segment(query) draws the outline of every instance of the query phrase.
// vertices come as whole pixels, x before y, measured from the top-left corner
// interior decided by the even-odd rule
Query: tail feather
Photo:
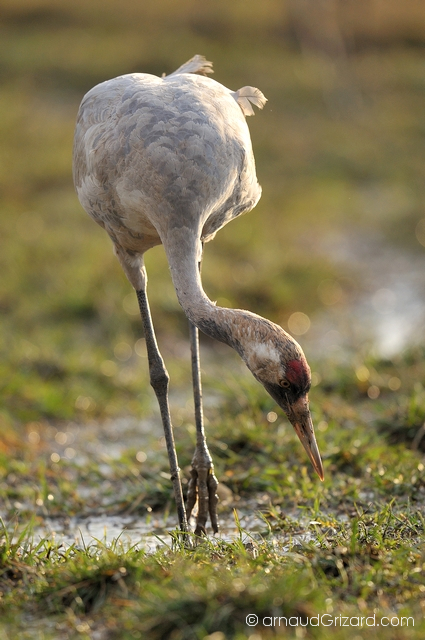
[[[245,116],[256,115],[251,105],[251,103],[260,109],[262,109],[267,101],[267,100],[263,94],[260,90],[254,87],[246,86],[231,94],[235,98],[242,110]]]
[[[245,116],[250,116],[255,114],[251,104],[262,110],[267,100],[260,90],[251,86],[245,86],[235,92],[231,92],[231,94],[237,102]],[[213,63],[209,61],[202,55],[196,55],[166,77],[182,74],[189,73],[205,75],[213,73]]]
[[[171,76],[179,74],[188,73],[195,73],[204,75],[213,73],[213,62],[207,61],[205,57],[201,55],[196,55],[188,61],[182,65],[175,71],[170,74]]]

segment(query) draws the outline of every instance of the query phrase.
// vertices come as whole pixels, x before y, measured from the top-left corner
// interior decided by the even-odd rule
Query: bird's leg
[[[163,426],[170,467],[171,476],[177,508],[179,525],[182,532],[188,532],[188,526],[181,483],[178,463],[169,408],[168,395],[169,376],[158,347],[154,331],[145,285],[144,289],[136,291],[138,301],[144,329],[147,351],[150,377],[150,381],[158,400]]]
[[[192,365],[192,376],[194,396],[196,432],[196,448],[192,461],[191,478],[189,482],[186,508],[188,520],[197,499],[198,501],[198,510],[195,534],[199,535],[206,534],[206,523],[209,513],[214,534],[218,532],[217,508],[218,498],[216,491],[218,482],[214,474],[213,462],[207,446],[203,421],[202,393],[199,348],[199,336],[197,327],[189,322]]]

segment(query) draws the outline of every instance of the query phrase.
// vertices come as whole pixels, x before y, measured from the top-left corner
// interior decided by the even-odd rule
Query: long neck
[[[168,237],[168,241],[164,241],[164,245],[170,267],[173,282],[179,302],[191,322],[207,335],[232,347],[242,355],[238,337],[240,326],[238,319],[239,314],[247,313],[241,311],[219,307],[209,299],[203,289],[201,280],[199,267],[202,251],[201,244],[187,228],[173,229],[173,235]]]
[[[256,378],[263,382],[277,380],[282,373],[282,361],[288,361],[304,359],[302,350],[298,343],[279,326],[268,320],[251,312],[237,309],[230,309],[217,306],[208,298],[202,287],[199,270],[202,248],[200,243],[188,228],[174,228],[170,238],[163,241],[171,271],[173,281],[179,301],[190,321],[207,335],[232,347],[238,352]]]

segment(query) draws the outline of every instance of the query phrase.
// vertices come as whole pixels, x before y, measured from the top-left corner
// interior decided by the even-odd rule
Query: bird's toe
[[[206,535],[206,524],[209,516],[214,535],[219,531],[217,512],[218,497],[216,493],[218,482],[215,476],[212,462],[208,461],[208,465],[202,466],[196,462],[192,463],[191,476],[189,482],[186,506],[187,518],[190,518],[196,502],[198,503],[198,509],[196,519],[195,535],[201,536]]]

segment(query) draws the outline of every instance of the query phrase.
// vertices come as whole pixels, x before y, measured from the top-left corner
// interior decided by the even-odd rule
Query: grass
[[[209,413],[209,440],[219,478],[232,492],[233,503],[261,514],[262,523],[252,532],[242,530],[234,542],[209,538],[188,550],[175,537],[154,553],[146,553],[142,543],[130,544],[118,538],[110,542],[99,539],[66,547],[49,537],[40,539],[39,526],[47,518],[130,512],[137,518],[167,506],[173,513],[170,484],[166,478],[167,466],[163,449],[149,450],[149,464],[138,464],[134,450],[127,448],[119,458],[109,460],[101,454],[77,465],[63,457],[57,463],[49,460],[42,428],[36,451],[33,444],[16,446],[7,453],[13,462],[2,461],[7,473],[0,482],[9,512],[1,533],[0,606],[5,637],[90,638],[96,632],[107,638],[203,638],[207,636],[244,638],[255,633],[266,638],[277,632],[294,637],[328,638],[328,623],[333,619],[332,634],[344,638],[370,632],[365,623],[359,630],[361,616],[382,625],[374,630],[378,637],[421,638],[424,632],[425,580],[424,464],[419,450],[411,448],[412,407],[424,402],[417,389],[416,375],[423,376],[423,361],[415,353],[398,360],[396,368],[404,383],[402,398],[382,387],[380,401],[370,399],[353,371],[341,369],[331,390],[313,392],[313,411],[326,471],[325,483],[319,485],[291,429],[279,418],[271,424],[273,404],[259,392],[248,376],[237,379],[229,372],[221,390],[221,403]],[[181,463],[188,466],[193,445],[192,429],[183,423],[177,430]],[[299,618],[308,627],[270,627],[270,618]],[[373,362],[374,382],[386,380],[388,361]],[[263,624],[250,629],[244,621],[249,614],[256,614]],[[382,628],[388,618],[398,625],[396,631]],[[405,434],[394,441],[394,424]],[[340,626],[346,617],[351,620],[349,629]],[[221,506],[222,518],[231,506]],[[317,615],[325,622],[316,627]]]
[[[5,527],[0,582],[3,593],[4,630],[8,638],[8,620],[14,619],[24,605],[29,612],[42,605],[45,616],[50,618],[52,634],[47,631],[45,637],[89,637],[99,628],[109,637],[130,638],[149,637],[203,638],[212,633],[219,638],[231,637],[242,638],[252,630],[246,623],[247,616],[255,614],[259,621],[254,631],[264,637],[271,637],[284,631],[290,637],[329,637],[327,628],[332,623],[332,634],[338,637],[355,637],[361,625],[363,634],[368,625],[381,627],[372,631],[379,637],[389,637],[382,624],[397,626],[397,638],[420,638],[424,628],[423,619],[424,577],[423,516],[413,509],[395,514],[390,504],[370,514],[361,512],[348,524],[343,525],[318,511],[311,523],[316,538],[315,543],[289,543],[289,552],[283,553],[279,547],[265,541],[253,542],[240,531],[240,539],[230,543],[217,540],[205,540],[192,550],[179,546],[147,555],[136,547],[127,548],[117,539],[110,546],[96,540],[86,548],[61,549],[45,539],[34,545],[29,527],[14,544]],[[20,631],[20,637],[31,637],[31,618]],[[292,620],[284,630],[274,621],[281,617]]]
[[[0,635],[7,640],[23,639],[240,638],[368,638],[372,627],[356,625],[356,617],[414,618],[414,624],[372,628],[376,638],[423,638],[425,605],[424,496],[425,346],[418,331],[418,345],[388,359],[377,356],[371,343],[357,342],[337,359],[319,335],[310,362],[315,375],[310,404],[327,477],[320,484],[289,424],[232,353],[203,341],[207,433],[218,477],[228,492],[220,507],[222,520],[235,505],[238,513],[259,513],[259,523],[230,541],[208,538],[189,550],[174,537],[153,554],[120,538],[97,539],[67,546],[42,533],[45,521],[65,522],[90,516],[147,519],[174,512],[165,451],[150,387],[136,301],[104,235],[81,210],[72,187],[70,159],[75,116],[83,93],[97,82],[127,71],[169,72],[197,52],[214,61],[217,80],[235,89],[248,83],[261,88],[269,100],[263,112],[249,121],[263,195],[257,210],[224,228],[206,251],[202,275],[207,293],[220,304],[251,309],[287,327],[292,312],[308,314],[314,328],[320,313],[349,308],[368,287],[354,264],[334,257],[347,244],[378,238],[382,247],[407,254],[414,265],[424,252],[415,231],[423,217],[424,103],[422,11],[406,2],[398,19],[396,3],[380,22],[352,19],[348,3],[339,7],[349,57],[340,59],[318,43],[302,43],[289,8],[274,0],[247,7],[247,3],[121,2],[119,12],[113,2],[76,0],[67,6],[55,0],[7,1],[0,19],[2,92],[0,98],[0,505]],[[180,464],[186,481],[195,439],[191,405],[186,323],[178,306],[161,247],[146,255],[155,325],[172,380],[172,407]],[[311,619],[307,627],[269,625],[270,617]],[[314,616],[331,615],[335,624],[315,626]],[[263,624],[249,628],[245,616],[255,614]],[[344,617],[352,618],[352,626],[342,626]]]

